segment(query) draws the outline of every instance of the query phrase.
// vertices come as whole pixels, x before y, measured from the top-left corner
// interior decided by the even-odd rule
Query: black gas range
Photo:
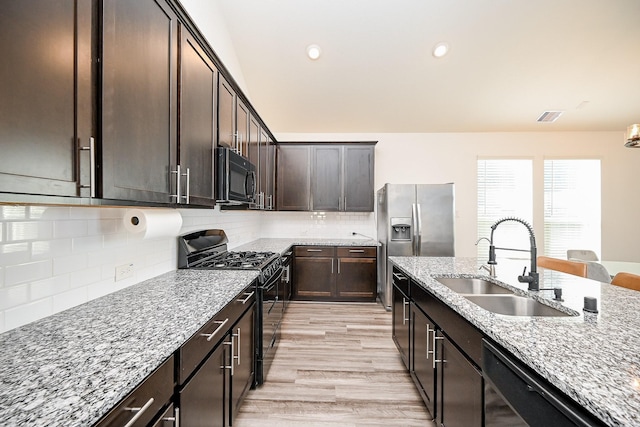
[[[178,237],[178,268],[183,269],[220,270],[259,270],[259,276],[256,282],[256,309],[254,338],[255,346],[255,379],[257,386],[263,383],[273,358],[280,335],[280,324],[284,313],[286,296],[290,291],[288,264],[283,266],[283,258],[275,252],[231,251],[227,250],[228,239],[223,230],[214,229],[193,232]]]
[[[224,231],[216,229],[198,231],[179,236],[178,241],[178,268],[185,269],[195,269],[260,270],[259,285],[266,285],[281,269],[282,263],[280,255],[274,252],[236,251],[227,251],[228,240]]]

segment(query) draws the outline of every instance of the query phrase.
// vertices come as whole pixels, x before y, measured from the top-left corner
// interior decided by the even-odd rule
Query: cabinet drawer
[[[405,296],[410,297],[410,287],[409,285],[410,281],[407,275],[395,267],[393,267],[392,274],[392,281],[393,285],[399,289]]]
[[[218,313],[213,317],[199,330],[180,348],[179,373],[178,384],[183,384],[196,368],[224,337],[229,330],[248,308],[253,306],[255,299],[255,285],[251,285],[237,297],[228,304]]]
[[[358,257],[375,258],[376,256],[376,247],[337,247],[337,256],[341,257],[360,258]]]
[[[135,426],[144,426],[148,425],[171,398],[173,394],[174,378],[174,356],[172,355],[158,368],[151,374],[133,391],[128,395],[101,420],[94,427],[120,426],[127,425],[135,416],[139,417],[130,425]]]
[[[294,252],[296,257],[333,257],[335,253],[335,247],[315,246],[296,246]]]
[[[411,296],[417,306],[440,327],[443,331],[477,366],[481,366],[482,340],[482,333],[471,324],[452,309],[432,295],[418,284],[412,282],[411,291]]]

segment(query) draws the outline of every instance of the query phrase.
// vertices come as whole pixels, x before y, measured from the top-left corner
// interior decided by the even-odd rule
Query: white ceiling
[[[624,131],[629,124],[640,122],[640,0],[217,0],[242,70],[251,102],[273,132],[453,132],[518,131]],[[536,123],[537,117],[546,110],[565,110],[564,114],[554,123]],[[447,41],[452,48],[446,57],[438,60],[431,55],[432,46],[441,41]],[[315,62],[304,55],[308,44],[319,44],[323,55]]]

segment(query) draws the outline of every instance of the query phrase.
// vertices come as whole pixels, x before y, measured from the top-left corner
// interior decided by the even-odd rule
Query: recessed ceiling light
[[[314,44],[308,46],[306,50],[307,52],[307,56],[312,60],[316,60],[320,57],[321,53],[321,49],[318,45]]]
[[[433,56],[437,58],[440,58],[444,56],[448,53],[449,49],[449,47],[448,43],[444,42],[440,42],[435,45],[432,52]]]

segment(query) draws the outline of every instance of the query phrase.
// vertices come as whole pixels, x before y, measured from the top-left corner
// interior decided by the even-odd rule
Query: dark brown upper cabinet
[[[96,153],[92,139],[95,135],[93,126],[95,113],[92,86],[94,80],[92,23],[93,12],[91,2],[68,0],[59,0],[55,2],[35,0],[5,1],[0,4],[0,48],[3,58],[0,68],[0,143],[2,150],[0,157],[0,192],[44,195],[89,197],[91,193],[92,158]]]
[[[177,177],[175,169],[177,162],[177,108],[178,22],[176,14],[164,0],[104,0],[103,5],[102,98],[101,124],[102,130],[102,198],[165,203],[176,202],[171,196]]]
[[[241,155],[247,158],[248,156],[250,142],[249,140],[250,136],[249,123],[250,111],[246,104],[240,99],[239,99],[235,90],[229,82],[221,75],[219,79],[218,110],[218,145],[233,149]]]
[[[175,200],[182,204],[189,204],[203,206],[213,206],[215,202],[214,186],[215,166],[214,162],[216,98],[218,70],[193,35],[185,27],[181,26],[179,106],[178,141],[179,188],[177,188]]]
[[[375,143],[361,143],[279,143],[279,156],[277,162],[278,188],[278,210],[346,211],[351,212],[371,212],[374,208],[374,170],[375,160],[374,155]],[[306,155],[309,160],[302,159]]]

